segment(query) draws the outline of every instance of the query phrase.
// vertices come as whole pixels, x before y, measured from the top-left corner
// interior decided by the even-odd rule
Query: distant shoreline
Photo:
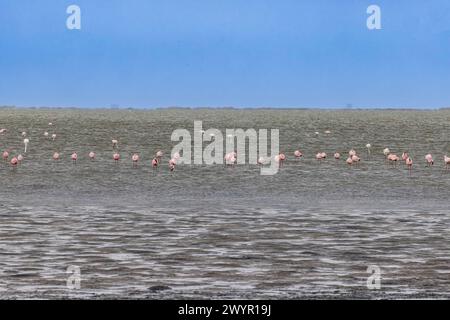
[[[67,110],[106,111],[145,111],[168,110],[184,110],[188,111],[203,110],[216,110],[218,111],[223,110],[248,111],[255,110],[253,111],[262,110],[285,111],[330,111],[328,112],[337,111],[443,111],[450,110],[450,107],[432,108],[402,108],[398,107],[394,108],[380,107],[381,108],[376,107],[370,108],[360,107],[346,108],[342,107],[332,108],[310,107],[174,107],[170,106],[166,107],[52,107],[46,106],[38,107],[30,106],[32,107],[4,106],[0,106],[0,110]]]

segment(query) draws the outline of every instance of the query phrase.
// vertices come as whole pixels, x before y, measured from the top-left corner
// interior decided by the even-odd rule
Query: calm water
[[[450,172],[444,170],[443,155],[450,152],[450,111],[355,111],[261,110],[160,110],[148,111],[24,110],[0,109],[0,128],[7,128],[9,132],[0,136],[0,150],[11,149],[12,154],[23,153],[22,131],[27,131],[30,142],[25,161],[16,169],[0,160],[0,298],[340,298],[407,298],[450,298]],[[249,165],[226,168],[222,166],[178,166],[172,174],[167,169],[168,156],[164,157],[163,165],[156,173],[150,166],[151,157],[160,148],[168,154],[175,143],[169,141],[173,129],[185,128],[193,132],[193,120],[203,120],[203,128],[279,128],[281,149],[289,156],[285,165],[276,176],[260,176],[258,166]],[[354,147],[364,158],[358,167],[348,167],[343,160],[328,159],[320,164],[313,158],[318,151],[346,153]],[[401,164],[394,168],[385,164],[382,150],[386,146],[399,155],[405,150],[409,151],[415,163],[412,174]],[[381,267],[381,290],[369,290],[366,286],[368,265]],[[81,289],[68,290],[66,269],[73,264],[81,268]],[[122,159],[118,165],[113,164],[111,139],[118,139]],[[433,168],[425,167],[424,154],[431,152],[437,162]],[[131,165],[130,155],[138,151],[143,160],[136,169]],[[292,153],[300,147],[305,157],[300,161],[293,160]],[[79,162],[73,166],[69,156],[74,150],[79,153]],[[95,163],[85,159],[91,149],[98,153]],[[54,151],[60,151],[63,160],[57,162],[50,160]],[[58,134],[55,142],[43,136],[44,131]],[[372,143],[372,156],[368,157],[365,146]]]

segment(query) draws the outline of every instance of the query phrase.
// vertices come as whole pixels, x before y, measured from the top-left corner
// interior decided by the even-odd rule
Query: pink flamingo
[[[353,163],[352,157],[348,157],[346,161],[346,162],[348,165],[352,165]]]
[[[74,152],[71,156],[71,158],[74,164],[75,163],[76,163],[78,157],[77,153]]]
[[[405,161],[409,158],[409,156],[407,152],[403,152],[402,156],[402,160]]]
[[[297,159],[302,157],[303,155],[301,151],[297,150],[294,152],[294,155]]]
[[[23,161],[24,157],[20,154],[17,156],[17,159],[19,163]]]
[[[361,158],[360,160],[360,156],[359,158],[356,154],[352,156],[351,155],[352,162],[356,163],[360,162]]]
[[[2,156],[5,162],[6,161],[7,161],[9,157],[9,152],[8,151],[4,151],[2,155]]]
[[[113,160],[116,162],[114,163],[118,163],[118,162],[120,159],[120,154],[116,152],[116,153],[113,154]]]
[[[349,152],[349,157],[354,157],[352,156],[356,155],[356,151],[353,149],[352,148]]]
[[[338,160],[339,160],[341,156],[340,153],[335,153],[334,156],[335,159]]]
[[[446,154],[444,157],[444,161],[446,166],[446,169],[447,171],[450,165],[450,156],[449,158]]]
[[[397,155],[393,154],[389,154],[387,157],[388,160],[396,166],[397,161],[401,160],[400,159]]]
[[[434,162],[433,158],[431,154],[427,154],[425,157],[425,158],[427,162],[427,166],[430,166],[434,164]]]
[[[7,129],[3,128],[1,129],[0,130],[0,134],[2,134],[6,133]]]
[[[258,165],[263,165],[265,161],[266,160],[262,157],[259,157],[257,161]]]
[[[413,163],[412,159],[409,157],[405,160],[405,163],[407,166],[410,172],[411,172]]]
[[[159,163],[157,159],[158,158],[153,158],[152,161],[152,166],[155,170],[157,168]]]
[[[280,153],[279,156],[280,163],[281,167],[283,165],[285,160],[286,160],[286,157],[284,153]]]
[[[13,167],[16,167],[18,163],[18,159],[15,157],[13,157],[10,162]]]
[[[95,158],[96,154],[92,151],[91,151],[88,156],[89,156],[89,157],[91,161],[95,160]]]
[[[58,152],[55,152],[53,155],[53,159],[55,160],[59,160],[60,156]],[[72,158],[73,160],[73,157]]]
[[[132,157],[133,165],[137,165],[137,164],[139,160],[139,155],[137,154],[133,154]]]

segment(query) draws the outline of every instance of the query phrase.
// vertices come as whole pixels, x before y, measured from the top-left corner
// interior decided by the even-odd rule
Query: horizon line
[[[65,109],[72,110],[138,110],[167,110],[171,109],[192,110],[200,109],[223,110],[300,110],[337,111],[341,110],[352,111],[360,110],[361,111],[377,110],[420,111],[450,110],[450,106],[446,107],[380,107],[376,106],[372,107],[354,106],[350,106],[344,107],[340,106],[336,107],[301,107],[297,106],[285,107],[263,106],[186,106],[162,106],[140,107],[126,107],[111,105],[113,106],[94,106],[90,107],[76,106],[26,106],[4,105],[0,105],[0,109],[27,109],[31,110],[42,109],[54,109],[61,110]]]

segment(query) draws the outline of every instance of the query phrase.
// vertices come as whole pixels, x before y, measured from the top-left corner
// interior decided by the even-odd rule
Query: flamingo
[[[55,140],[57,135],[56,134],[52,134],[52,140],[54,141]]]
[[[450,165],[450,156],[449,158],[446,154],[444,157],[444,161],[446,166],[446,169],[447,171]]]
[[[409,157],[405,160],[405,163],[407,166],[410,172],[411,172],[413,163],[412,159]]]
[[[95,160],[95,158],[96,154],[92,151],[91,151],[88,156],[90,156],[88,157],[92,160],[91,161]]]
[[[49,134],[46,130],[44,133],[45,138],[46,136],[47,138]]]
[[[137,165],[137,164],[139,160],[139,155],[137,154],[133,154],[132,157],[133,165]]]
[[[16,167],[18,163],[18,161],[17,157],[13,157],[10,162],[13,167]]]
[[[171,165],[175,166],[177,164],[176,159],[173,158],[169,160],[169,165]]]
[[[8,151],[4,151],[2,155],[2,156],[5,162],[6,161],[7,161],[9,157],[9,152]]]
[[[7,129],[3,128],[1,129],[0,130],[0,134],[3,134],[7,132]]]
[[[386,159],[390,153],[390,152],[389,148],[385,148],[384,150],[383,148],[383,154],[385,155]]]
[[[346,162],[348,165],[352,165],[353,163],[353,161],[351,157],[348,157],[346,161]]]
[[[24,157],[20,154],[17,156],[17,159],[19,163],[23,161]]]
[[[157,159],[158,158],[153,158],[152,161],[152,166],[153,168],[157,168],[159,163]]]
[[[29,143],[29,139],[27,138],[26,137],[23,141],[24,145],[24,153],[28,152],[27,151],[27,148]]]
[[[320,152],[316,154],[316,159],[318,160],[322,160],[326,158],[327,157],[326,153],[322,152]]]
[[[59,160],[60,156],[58,152],[55,152],[53,155],[53,159],[55,160]],[[72,155],[72,160],[74,157],[73,157],[75,155],[75,157],[76,158],[76,155],[77,154],[74,154],[74,155],[73,155]],[[75,159],[75,161],[77,160]]]
[[[163,156],[163,152],[160,150],[156,152],[156,157],[158,160],[159,162]]]
[[[371,145],[369,142],[368,144],[366,144],[367,151],[368,153],[368,157],[370,157],[371,151],[370,153]]]
[[[334,155],[334,158],[337,160],[339,160],[341,156],[339,152],[338,154],[337,151]]]
[[[259,157],[257,162],[259,166],[260,165],[263,165],[265,161],[266,160],[262,157]]]
[[[388,157],[388,159],[389,161],[394,163],[394,166],[396,166],[397,161],[401,160],[400,159],[397,155],[393,154],[389,154]]]
[[[22,137],[24,137],[28,134],[24,131],[21,133]]]
[[[357,154],[355,150],[353,149],[352,148],[349,152],[349,157],[352,157]]]
[[[351,157],[352,161],[352,162],[356,163],[360,162],[361,158],[360,160],[360,156],[359,158],[356,154]]]
[[[112,141],[113,148],[117,148],[118,144],[118,140],[116,139],[115,139],[110,140]]]
[[[113,160],[116,162],[114,163],[118,163],[118,162],[120,159],[120,154],[116,152],[116,153],[113,154]]]
[[[409,157],[409,154],[407,152],[403,152],[402,155],[402,160],[406,162],[406,161]]]
[[[297,150],[294,152],[294,156],[297,158],[301,158],[303,155],[301,151]]]
[[[181,156],[180,155],[178,152],[175,152],[173,155],[173,159],[178,160],[179,160]]]
[[[74,152],[71,156],[71,158],[73,161],[73,163],[76,163],[77,159],[78,158],[77,153]]]
[[[280,165],[282,166],[283,164],[286,159],[286,157],[284,153],[280,153],[279,155]]]
[[[427,162],[427,166],[430,166],[434,164],[434,162],[433,158],[431,154],[427,154],[425,157],[425,158]]]

